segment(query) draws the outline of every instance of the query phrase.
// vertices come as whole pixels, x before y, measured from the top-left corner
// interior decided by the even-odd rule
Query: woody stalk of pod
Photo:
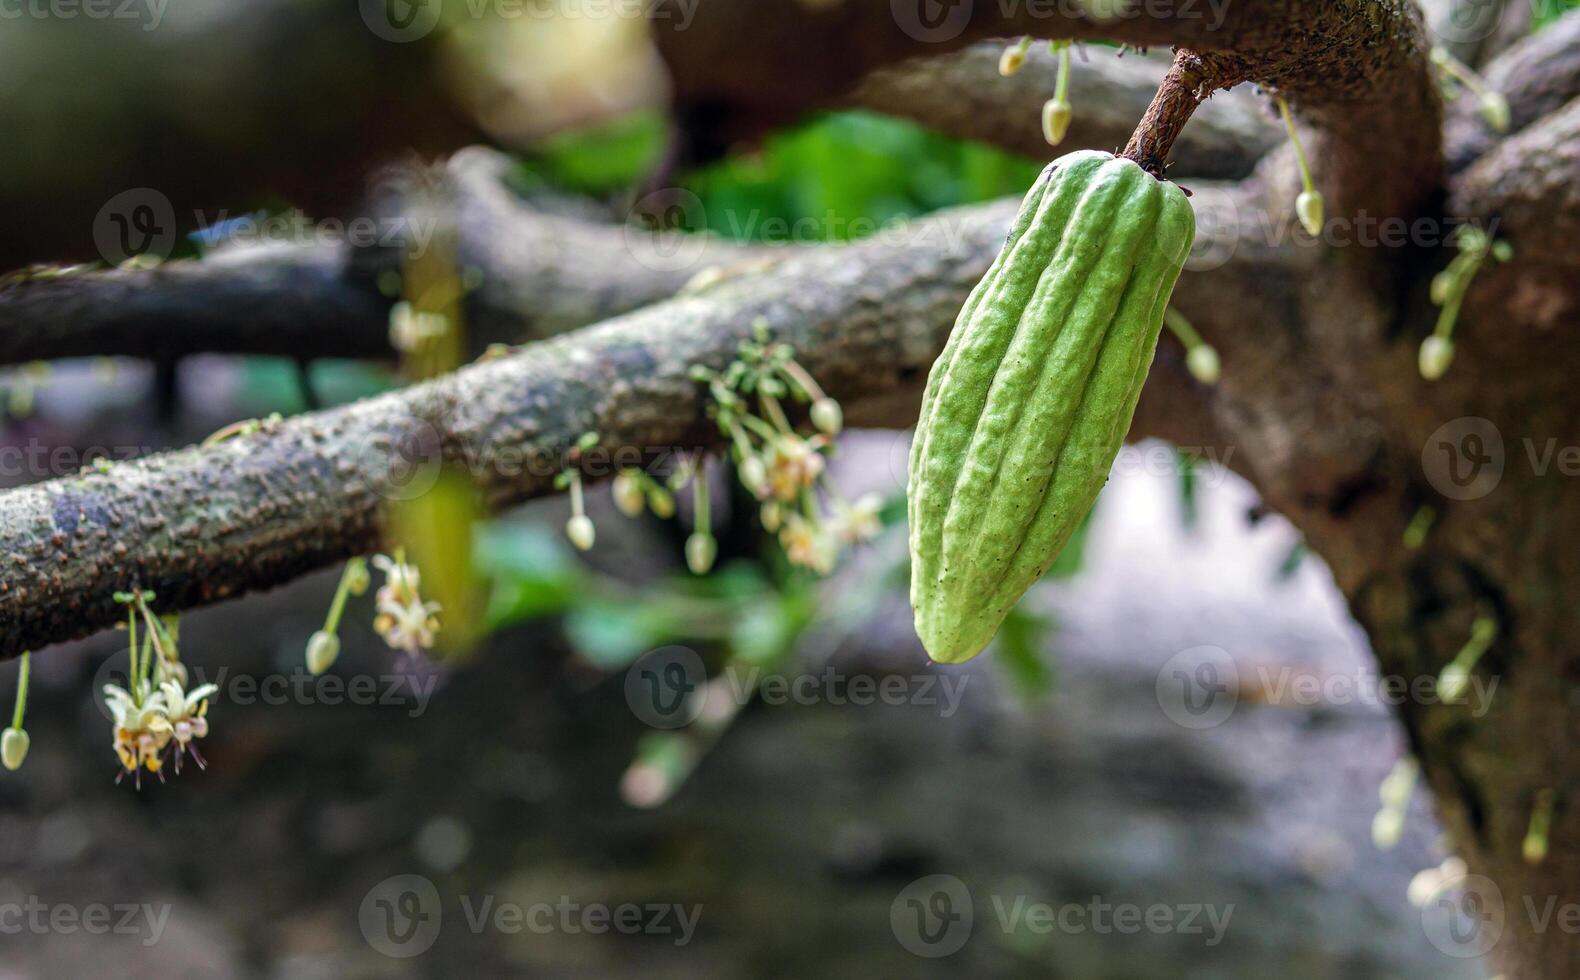
[[[981,653],[1025,591],[1044,574],[1096,500],[1128,429],[1152,362],[1169,300],[1195,237],[1195,217],[1185,192],[1161,178],[1169,147],[1202,95],[1199,83],[1181,84],[1191,56],[1183,51],[1123,156],[1080,150],[1050,164],[1027,195],[1001,253],[963,307],[946,347],[930,373],[912,449],[908,494],[913,606],[918,634],[933,660],[958,664]]]

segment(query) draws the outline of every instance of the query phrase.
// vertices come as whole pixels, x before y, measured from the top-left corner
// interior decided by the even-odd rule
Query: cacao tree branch
[[[997,253],[1018,201],[951,211],[857,245],[805,249],[764,272],[747,272],[611,321],[463,369],[452,376],[355,404],[289,419],[219,443],[120,463],[0,494],[0,657],[90,633],[118,620],[112,592],[136,586],[154,590],[168,612],[267,587],[382,544],[384,506],[407,487],[394,478],[408,462],[395,447],[417,448],[426,460],[464,467],[493,509],[550,492],[570,446],[591,430],[610,453],[635,450],[640,461],[666,451],[711,446],[716,439],[690,365],[725,366],[759,321],[798,349],[798,357],[834,397],[851,402],[852,422],[863,422],[863,402],[887,403],[887,422],[905,424],[915,417],[914,399],[966,296]],[[1189,381],[1176,348],[1163,349],[1133,430],[1200,446],[1214,444],[1203,391]],[[1236,322],[1234,296],[1264,308],[1273,283],[1286,280],[1248,257],[1187,280],[1177,297],[1193,315],[1216,327]]]
[[[1125,14],[1107,22],[1077,15],[1067,5],[1013,5],[1007,14],[1001,4],[954,4],[940,21],[927,17],[924,1],[861,0],[812,10],[798,0],[702,0],[683,31],[675,22],[654,21],[654,34],[675,77],[676,99],[683,112],[707,115],[728,128],[730,118],[791,119],[809,105],[833,102],[873,70],[925,53],[946,53],[985,38],[1025,34],[1053,38],[1108,38],[1136,45],[1179,45],[1215,59],[1225,75],[1258,82],[1286,95],[1328,139],[1318,151],[1324,189],[1335,214],[1413,215],[1441,182],[1440,103],[1429,67],[1420,11],[1413,0],[1251,0],[1223,5],[1210,14],[1198,6],[1174,5],[1164,8],[1131,3]],[[806,84],[782,85],[791,76]]]
[[[178,609],[277,584],[309,570],[379,546],[386,495],[402,492],[390,480],[392,447],[417,445],[467,469],[494,508],[548,492],[570,449],[584,432],[597,431],[604,448],[636,448],[645,462],[654,453],[710,444],[701,390],[688,374],[693,363],[723,369],[761,317],[775,334],[795,344],[804,363],[837,398],[882,393],[924,373],[966,292],[994,254],[1014,210],[1007,205],[937,218],[900,243],[875,243],[807,254],[764,276],[747,276],[415,387],[326,412],[302,416],[212,446],[171,453],[0,494],[0,620],[7,624],[0,647],[5,655],[109,627],[118,616],[111,593],[134,584],[157,591],[163,609]]]
[[[391,219],[406,231],[398,247],[283,242],[230,246],[201,260],[174,261],[156,267],[76,271],[17,279],[0,287],[0,363],[95,355],[158,357],[205,352],[275,354],[296,357],[394,357],[388,338],[389,309],[395,298],[380,291],[380,278],[399,271],[406,251],[429,247],[437,234],[453,234],[459,265],[479,273],[480,286],[467,296],[468,338],[477,351],[490,342],[516,343],[550,335],[613,316],[669,296],[704,269],[753,262],[776,253],[705,236],[657,235],[611,223],[555,213],[517,199],[499,179],[508,162],[501,154],[480,147],[459,151],[445,166],[444,198],[454,209],[439,213],[408,197],[398,203],[405,211]]]
[[[1487,65],[1483,73],[1488,86],[1509,100],[1511,132],[1516,133],[1580,96],[1580,10],[1572,10],[1542,31],[1519,40]],[[1463,169],[1495,147],[1503,138],[1479,115],[1477,99],[1468,93],[1452,103],[1447,114],[1446,139],[1450,163],[1455,170]]]
[[[1451,213],[1475,218],[1515,248],[1515,261],[1486,269],[1467,298],[1468,315],[1503,324],[1494,337],[1487,339],[1485,355],[1496,360],[1501,351],[1515,356],[1508,369],[1527,375],[1527,368],[1519,362],[1530,350],[1501,342],[1510,317],[1521,326],[1545,333],[1566,327],[1580,307],[1580,257],[1574,246],[1580,231],[1580,101],[1579,97],[1495,146],[1454,181],[1449,206]],[[1552,365],[1559,351],[1541,354],[1541,364]]]
[[[1044,46],[1034,46],[1020,72],[1006,79],[998,73],[1001,44],[984,42],[947,55],[915,58],[871,73],[845,99],[845,104],[913,120],[944,135],[987,142],[1037,159],[1055,152],[1047,145],[1039,124],[1040,108],[1054,90],[1057,60]],[[1075,109],[1063,148],[1116,150],[1126,143],[1156,92],[1168,64],[1134,52],[1118,57],[1102,46],[1079,48],[1070,81],[1070,99]],[[1171,177],[1242,178],[1282,135],[1249,91],[1223,92],[1202,106],[1174,144]]]

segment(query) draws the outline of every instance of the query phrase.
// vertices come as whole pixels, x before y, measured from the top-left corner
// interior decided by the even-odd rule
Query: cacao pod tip
[[[320,629],[312,635],[308,643],[306,653],[306,664],[310,673],[316,676],[324,673],[334,664],[340,650],[340,642],[337,635]]]
[[[944,641],[940,638],[932,637],[919,631],[925,649],[930,659],[936,663],[946,665],[959,665],[972,660],[986,649],[986,644],[963,643],[958,641]]]
[[[916,633],[928,655],[929,659],[938,664],[955,665],[966,663],[984,652],[996,633],[999,623],[997,619],[988,624],[949,612],[937,602],[925,602],[922,608],[917,608],[913,600]]]
[[[13,727],[6,729],[0,739],[0,760],[7,770],[17,771],[24,762],[30,746],[30,738],[24,729]]]
[[[1324,223],[1324,199],[1319,191],[1312,190],[1302,192],[1297,199],[1296,206],[1297,217],[1305,230],[1314,237],[1320,237]]]
[[[1437,380],[1445,375],[1454,358],[1455,350],[1453,340],[1433,334],[1423,341],[1419,353],[1419,370],[1422,377],[1427,380]]]

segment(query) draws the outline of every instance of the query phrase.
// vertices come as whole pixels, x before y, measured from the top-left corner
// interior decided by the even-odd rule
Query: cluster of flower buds
[[[1438,380],[1445,375],[1455,356],[1455,347],[1452,337],[1465,296],[1474,278],[1489,258],[1505,264],[1513,259],[1513,247],[1505,241],[1494,241],[1488,233],[1478,228],[1466,225],[1456,229],[1455,240],[1459,252],[1447,267],[1433,278],[1430,289],[1430,299],[1441,308],[1434,332],[1423,341],[1418,353],[1418,370],[1425,380]]]
[[[826,458],[843,426],[842,408],[795,358],[791,346],[770,341],[765,320],[754,325],[754,338],[741,344],[737,357],[722,373],[700,365],[692,368],[692,377],[709,388],[711,414],[728,441],[737,477],[759,502],[763,528],[778,535],[792,563],[824,574],[832,569],[843,545],[872,539],[878,532],[879,497],[871,494],[853,503],[846,502],[826,476]],[[715,564],[719,547],[712,531],[711,491],[701,454],[684,461],[662,480],[635,466],[622,469],[611,483],[613,501],[622,514],[634,518],[649,510],[663,520],[676,515],[676,493],[691,484],[693,529],[685,545],[686,566],[697,575],[707,574]],[[567,538],[581,551],[593,548],[597,532],[586,510],[579,456],[598,445],[600,436],[591,431],[581,437],[571,451],[570,464],[555,478],[555,488],[568,491],[572,510],[565,529]],[[790,419],[790,404],[802,405],[813,432],[798,431]]]
[[[693,378],[708,386],[711,401],[710,412],[728,441],[741,484],[760,502],[760,518],[765,529],[778,535],[790,563],[824,574],[833,569],[842,546],[870,539],[877,534],[879,499],[873,494],[848,504],[826,474],[826,456],[844,423],[839,403],[827,395],[804,366],[795,360],[792,346],[769,340],[766,322],[760,321],[754,326],[754,339],[741,344],[737,358],[721,373],[701,366],[693,368]],[[793,427],[785,404],[787,400],[808,405],[807,416],[815,431],[808,435]]]
[[[1065,139],[1074,113],[1069,98],[1069,85],[1072,41],[1068,40],[1051,40],[1049,49],[1059,61],[1054,94],[1042,107],[1042,125],[1045,138],[1050,145],[1057,146]],[[1024,36],[1005,48],[999,60],[999,73],[1006,77],[1014,76],[1024,67],[1033,43],[1032,36]]]
[[[405,562],[403,554],[398,548],[395,556],[375,555],[371,562],[385,574],[385,581],[375,594],[376,615],[373,628],[390,647],[415,658],[432,648],[439,628],[438,614],[441,610],[439,603],[423,600],[419,592],[420,580],[419,569]]]
[[[173,769],[179,774],[184,757],[189,753],[200,768],[207,766],[195,743],[209,733],[207,714],[210,698],[218,692],[214,684],[202,684],[188,691],[188,673],[179,656],[177,620],[154,616],[148,604],[156,598],[152,592],[139,590],[115,593],[114,600],[128,607],[129,666],[126,686],[107,684],[102,690],[112,717],[112,746],[122,767],[116,781],[130,773],[139,784],[142,770],[162,776],[167,762],[173,760]],[[139,621],[145,628],[139,644]]]
[[[371,563],[385,574],[384,584],[376,591],[373,628],[390,647],[415,658],[433,647],[440,624],[438,615],[441,611],[440,603],[424,600],[420,593],[420,572],[416,566],[405,561],[403,550],[397,547],[393,556],[380,554],[372,556]],[[338,658],[340,647],[338,628],[348,597],[364,595],[372,583],[366,559],[352,558],[344,569],[323,628],[312,634],[306,647],[306,665],[314,676],[326,672]]]

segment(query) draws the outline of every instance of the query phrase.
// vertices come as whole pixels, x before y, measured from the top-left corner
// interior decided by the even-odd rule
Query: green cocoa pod
[[[1063,156],[1047,168],[1027,196],[1004,248],[966,303],[943,352],[931,371],[911,454],[908,498],[912,566],[911,597],[918,633],[933,660],[960,663],[982,651],[1018,599],[1046,570],[1094,503],[1121,445],[1153,358],[1167,304],[1195,236],[1194,213],[1184,193],[1127,160],[1103,152],[1081,151]]]

